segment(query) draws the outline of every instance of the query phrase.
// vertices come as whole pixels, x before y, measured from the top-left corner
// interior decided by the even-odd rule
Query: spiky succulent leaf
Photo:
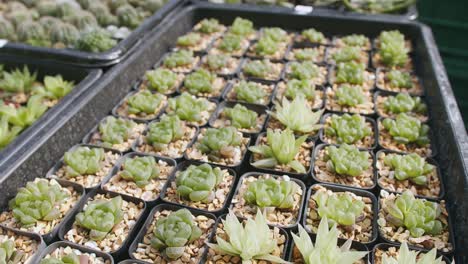
[[[354,61],[350,61],[352,62],[340,63],[337,65],[336,78],[336,83],[345,83],[357,85],[362,85],[364,82],[365,65]]]
[[[223,110],[226,115],[231,121],[232,126],[236,127],[237,128],[252,128],[256,127],[258,115],[257,112],[250,110],[246,107],[240,104],[236,104],[233,108],[226,108]]]
[[[392,154],[388,154],[384,159],[384,163],[392,169],[394,173],[395,178],[401,181],[405,180],[409,180],[414,183],[418,185],[426,185],[428,180],[428,175],[433,171],[435,167],[425,161],[425,158],[421,157],[418,154],[413,153],[406,155]]]
[[[192,96],[188,93],[184,92],[179,96],[175,98],[170,98],[168,102],[169,107],[181,120],[194,122],[199,121],[202,119],[201,113],[208,110],[209,105],[209,101],[205,98],[197,98]]]
[[[307,102],[302,96],[297,96],[292,102],[288,100],[284,97],[281,102],[281,104],[278,102],[275,103],[275,112],[269,112],[273,118],[277,119],[281,123],[287,128],[297,133],[311,133],[320,129],[323,125],[318,124],[320,120],[323,110],[313,112]]]
[[[274,207],[283,209],[288,208],[292,208],[294,205],[294,196],[299,188],[298,184],[293,181],[285,180],[279,180],[272,178],[266,179],[258,179],[252,182],[249,182],[247,189],[243,196],[247,203],[250,204],[256,205],[262,208],[269,207]]]
[[[327,136],[334,136],[339,144],[345,143],[348,144],[352,144],[372,134],[372,129],[367,125],[364,117],[357,114],[351,115],[345,114],[341,116],[337,115],[331,115],[331,121],[330,126],[326,127],[325,132]]]
[[[108,116],[104,121],[100,123],[98,128],[100,133],[102,142],[104,146],[108,147],[112,147],[112,145],[117,144],[121,144],[127,141],[131,135],[132,131],[137,125],[134,121],[126,119],[120,118],[116,118],[112,116]]]
[[[179,50],[172,53],[164,59],[163,65],[169,68],[174,68],[178,67],[185,66],[192,64],[195,58],[194,57],[193,51],[187,50]]]
[[[11,264],[21,263],[23,257],[26,255],[25,252],[16,249],[15,241],[8,239],[1,243],[0,244],[0,263]]]
[[[395,114],[402,113],[412,112],[419,113],[427,113],[427,104],[423,103],[420,97],[413,97],[406,93],[400,93],[395,96],[389,96],[384,102],[383,106],[385,110],[391,113],[397,113]]]
[[[384,127],[388,131],[395,141],[402,144],[415,143],[420,146],[424,146],[429,144],[429,126],[425,124],[422,124],[420,120],[414,117],[412,117],[404,113],[400,113],[395,120],[389,118],[383,119],[382,123]]]
[[[305,80],[310,80],[315,78],[319,76],[320,72],[320,67],[312,62],[310,61],[306,61],[302,62],[293,62],[289,65],[290,69],[290,72],[288,73],[288,77],[292,79]]]
[[[34,93],[37,93],[49,98],[55,99],[59,99],[63,97],[69,93],[73,88],[74,86],[74,82],[72,81],[65,81],[61,75],[57,75],[55,76],[45,76],[44,79],[44,86],[35,88]]]
[[[0,118],[0,148],[2,148],[6,146],[12,141],[15,139],[17,135],[21,132],[23,128],[19,126],[10,126],[8,122],[8,117],[4,116]]]
[[[332,146],[327,147],[326,150],[327,168],[331,171],[336,173],[340,175],[355,177],[361,175],[363,171],[367,170],[371,164],[369,160],[370,154],[366,151],[361,151],[355,146],[344,144],[338,147]]]
[[[66,165],[66,172],[69,177],[74,177],[82,175],[90,175],[95,174],[100,171],[103,165],[102,163],[105,159],[105,154],[104,149],[100,148],[92,148],[85,146],[81,146],[69,151],[64,154],[64,161]]]
[[[222,170],[218,167],[214,168],[207,163],[199,165],[190,165],[189,167],[177,174],[176,182],[177,188],[177,193],[181,196],[195,202],[201,201],[205,203],[210,203],[214,198],[215,194],[214,192],[216,187],[223,179],[223,174]]]
[[[313,196],[313,198],[316,202],[318,207],[317,211],[320,218],[327,218],[330,223],[346,226],[351,226],[355,224],[358,218],[362,215],[364,210],[365,204],[362,200],[354,199],[353,198],[352,194],[346,192],[336,193],[335,192],[329,193],[325,191],[316,192]]]
[[[152,179],[156,179],[160,174],[160,170],[158,165],[154,157],[150,156],[140,156],[142,157],[126,158],[122,165],[122,170],[119,174],[123,179],[135,182],[136,185],[141,188],[147,185]]]
[[[173,116],[169,116],[165,115],[157,122],[149,124],[149,129],[147,133],[146,138],[147,142],[153,146],[157,150],[161,150],[165,148],[168,144],[179,139],[183,137],[185,128],[185,124],[181,121],[179,117],[175,115]]]
[[[253,82],[248,82],[243,80],[233,87],[234,91],[236,94],[237,100],[242,101],[244,101],[250,103],[260,103],[260,102],[267,94],[265,90],[260,86],[260,84]]]

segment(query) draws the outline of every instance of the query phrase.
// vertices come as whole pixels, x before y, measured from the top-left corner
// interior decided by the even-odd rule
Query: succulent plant
[[[52,257],[48,257],[41,260],[39,264],[80,264],[80,257],[74,253],[71,253],[67,254],[58,258]]]
[[[346,143],[347,144],[352,144],[358,141],[363,139],[367,136],[372,135],[372,129],[367,125],[364,117],[357,114],[351,115],[345,114],[341,116],[337,115],[331,115],[331,121],[330,126],[326,127],[325,130],[326,135],[336,137],[336,141],[340,144]]]
[[[90,31],[99,28],[98,23],[95,17],[92,13],[82,10],[78,10],[80,11],[74,11],[74,13],[64,18],[65,21],[72,24],[77,27],[80,31]]]
[[[49,98],[55,99],[59,99],[67,95],[72,90],[74,86],[74,82],[72,81],[65,81],[61,75],[57,75],[55,76],[45,76],[43,81],[45,86],[36,88],[34,92],[35,93],[41,94]]]
[[[294,50],[294,58],[300,61],[312,61],[317,59],[320,54],[318,49],[310,48],[302,48],[304,49],[300,49]]]
[[[24,128],[29,126],[33,123],[46,112],[48,108],[43,102],[43,96],[39,95],[34,95],[29,98],[26,106],[22,106],[16,107],[10,104],[6,105],[0,102],[0,116],[6,117],[9,123],[15,126]]]
[[[442,256],[437,259],[437,250],[438,249],[434,248],[430,251],[426,253],[423,253],[416,251],[409,250],[408,246],[406,242],[402,242],[396,258],[388,255],[384,253],[382,257],[382,263],[385,264],[449,264],[444,262]]]
[[[350,84],[361,85],[364,83],[364,79],[365,65],[354,61],[350,62],[344,63],[339,63],[337,66],[336,78],[335,82],[338,83],[346,83]]]
[[[235,147],[242,145],[242,135],[238,132],[236,128],[232,127],[224,127],[222,128],[207,128],[203,137],[200,142],[196,147],[203,153],[207,154],[211,160],[217,161],[219,159],[223,157],[233,157],[235,154]]]
[[[194,60],[194,56],[193,51],[187,50],[179,50],[172,53],[168,56],[166,58],[163,63],[165,67],[171,68],[175,68],[177,67],[191,65]]]
[[[131,114],[139,114],[143,113],[148,114],[155,114],[162,102],[166,99],[165,96],[159,93],[152,93],[148,90],[144,90],[136,93],[130,96],[127,100],[128,108],[128,112]]]
[[[218,167],[213,168],[208,164],[205,163],[200,165],[191,165],[184,170],[177,174],[176,182],[177,188],[177,194],[194,202],[211,203],[215,196],[215,189],[217,185],[223,181],[223,174],[222,170]]]
[[[275,54],[280,48],[279,44],[280,43],[269,37],[264,36],[259,39],[256,44],[254,50],[255,54],[259,56],[266,56]]]
[[[65,2],[60,2],[56,8],[56,16],[62,18],[64,18],[72,15],[76,12],[78,11],[82,11],[79,5],[79,4],[71,2],[72,1],[69,1]]]
[[[2,17],[1,19],[0,17],[0,38],[3,39],[12,39],[14,40],[16,36],[16,34],[14,26],[10,21]]]
[[[231,121],[231,125],[237,128],[246,128],[244,129],[252,128],[256,127],[258,115],[257,112],[250,110],[246,107],[240,104],[236,104],[233,108],[226,108],[223,110],[226,115]]]
[[[19,41],[24,42],[30,45],[37,46],[48,46],[50,43],[47,37],[48,37],[44,28],[41,24],[31,20],[27,20],[22,22],[18,25],[16,30],[18,39]]]
[[[361,175],[363,171],[367,170],[371,165],[370,160],[369,162],[370,154],[366,151],[360,151],[356,146],[345,144],[338,147],[332,146],[327,147],[326,150],[327,169],[340,175],[355,177]]]
[[[262,38],[268,38],[274,41],[275,42],[284,42],[288,40],[288,33],[284,30],[278,27],[267,27],[262,29]]]
[[[315,85],[311,82],[308,80],[300,80],[292,79],[294,80],[289,80],[286,84],[286,89],[284,93],[284,96],[289,99],[294,99],[297,97],[301,96],[308,100],[314,100],[314,99],[316,95]]]
[[[188,93],[184,92],[179,96],[175,98],[170,98],[168,102],[168,106],[174,113],[176,115],[182,120],[186,121],[195,122],[202,120],[202,116],[201,113],[208,110],[209,104],[210,102],[205,98],[197,98],[192,96]]]
[[[164,256],[172,260],[175,260],[181,257],[185,250],[185,246],[201,237],[202,233],[201,229],[198,226],[189,210],[185,209],[181,209],[171,213],[166,217],[162,217],[157,220],[153,233],[153,237],[151,240],[151,246],[157,250],[163,253]]]
[[[219,70],[225,67],[228,67],[230,58],[229,56],[222,54],[210,54],[206,56],[206,62],[210,70]]]
[[[133,129],[137,125],[134,121],[126,119],[120,118],[116,118],[112,116],[108,116],[104,121],[100,123],[98,128],[101,135],[101,139],[103,143],[103,146],[107,147],[111,147],[116,144],[121,144],[126,141],[127,141],[131,134]]]
[[[341,48],[334,53],[332,55],[332,59],[337,63],[355,61],[359,62],[361,58],[361,51],[360,47],[350,46],[346,46],[342,48]]]
[[[411,191],[407,190],[400,195],[394,200],[390,200],[386,201],[385,219],[392,224],[398,227],[402,227],[408,230],[412,237],[420,237],[424,235],[436,235],[441,233],[444,228],[442,222],[438,219],[441,213],[441,209],[438,203],[416,198]]]
[[[238,35],[231,33],[227,33],[222,39],[219,45],[219,49],[220,49],[226,52],[231,52],[238,51],[242,49],[242,37]]]
[[[110,9],[115,12],[119,7],[130,3],[129,2],[128,0],[112,0],[108,2]],[[88,1],[92,2],[89,0],[78,0],[81,1]],[[83,4],[82,5],[83,7]]]
[[[303,32],[300,34],[309,41],[313,43],[324,43],[326,40],[324,34],[321,32],[320,32],[313,28],[312,28],[301,31]]]
[[[22,226],[27,226],[32,225],[39,221],[51,221],[60,217],[60,204],[70,196],[66,191],[62,189],[60,185],[54,181],[50,181],[43,179],[37,179],[36,181],[27,183],[26,186],[19,189],[15,197],[9,202],[9,206],[16,220],[20,222]]]
[[[277,241],[273,236],[273,232],[268,225],[266,219],[263,215],[259,209],[254,219],[250,218],[247,219],[245,224],[241,223],[231,210],[224,221],[222,219],[223,229],[226,233],[228,241],[216,235],[217,244],[210,243],[206,244],[215,251],[215,252],[240,257],[244,263],[249,263],[253,260],[263,260],[275,263],[288,263],[279,257],[271,254],[278,250]]]
[[[382,124],[384,127],[390,134],[397,143],[404,144],[415,143],[420,146],[424,146],[429,144],[429,126],[425,124],[422,124],[420,120],[414,117],[412,117],[404,113],[399,113],[395,120],[387,118],[382,121]]]
[[[232,24],[230,29],[229,32],[234,34],[237,35],[245,37],[253,33],[254,33],[253,22],[247,19],[239,18],[241,17],[236,17]]]
[[[427,176],[433,171],[435,167],[425,161],[425,158],[420,157],[418,154],[413,153],[406,155],[390,154],[386,156],[385,155],[384,164],[389,167],[393,170],[393,174],[396,179],[401,181],[408,180],[418,185],[426,185],[428,180]]]
[[[178,37],[177,41],[177,45],[184,47],[192,47],[197,45],[202,41],[202,37],[199,33],[191,32],[185,35]]]
[[[272,68],[269,61],[267,60],[253,60],[248,62],[244,65],[244,69],[243,69],[246,74],[254,77],[261,78],[267,76],[268,73],[272,71]]]
[[[293,62],[289,65],[290,69],[290,72],[288,73],[288,77],[293,79],[306,80],[310,80],[315,78],[319,76],[320,70],[319,66],[310,61],[305,61],[303,62]]]
[[[249,146],[249,150],[262,156],[262,159],[255,162],[251,165],[258,167],[265,168],[274,168],[277,164],[282,164],[290,166],[295,171],[299,173],[305,173],[306,169],[303,164],[295,159],[296,155],[300,152],[301,145],[307,140],[307,136],[305,135],[296,139],[292,131],[289,129],[282,131],[274,131],[268,128],[267,133],[267,145]]]
[[[354,199],[351,193],[345,192],[336,193],[336,192],[329,193],[325,191],[321,191],[316,193],[311,197],[317,202],[317,212],[320,218],[327,218],[329,223],[334,224],[345,226],[353,226],[362,215],[364,211],[365,204],[362,200]]]
[[[6,92],[17,93],[26,93],[30,92],[37,78],[37,72],[31,73],[28,67],[24,66],[22,70],[18,68],[14,70],[9,72],[7,71],[3,71],[0,82],[0,89]]]
[[[165,148],[168,144],[183,137],[184,133],[184,128],[185,126],[178,116],[174,115],[175,116],[169,116],[165,115],[157,122],[149,124],[149,129],[146,136],[147,142],[153,146],[157,150],[161,150]]]
[[[112,14],[107,4],[99,1],[90,1],[87,9],[95,16],[98,23],[102,26],[117,25],[118,23],[118,18]]]
[[[217,32],[219,32],[222,28],[222,26],[217,19],[211,18],[207,19],[203,19],[199,24],[200,24],[200,29],[199,27],[198,31],[205,34],[211,34]]]
[[[246,191],[243,196],[247,203],[255,205],[261,208],[270,207],[274,207],[284,209],[292,208],[294,205],[294,196],[299,188],[298,184],[293,181],[287,180],[277,180],[273,178],[269,178],[267,179],[258,179],[255,181],[249,183]]]
[[[419,113],[427,113],[427,104],[423,103],[420,97],[413,97],[406,93],[400,93],[395,96],[389,96],[384,102],[383,106],[385,110],[391,113],[397,113],[395,114],[402,113],[412,112]]]
[[[318,124],[324,110],[320,110],[315,112],[314,113],[308,105],[304,97],[299,96],[292,100],[291,102],[284,97],[281,102],[281,104],[278,102],[275,103],[275,112],[269,112],[271,116],[277,120],[287,128],[291,130],[296,133],[311,133],[316,131],[320,129],[323,125]]]
[[[27,256],[26,255],[25,252],[16,249],[15,242],[12,240],[8,239],[1,243],[0,244],[0,263],[11,264],[13,264],[22,263],[23,257]]]
[[[213,92],[213,83],[216,78],[216,75],[204,69],[199,69],[194,72],[188,75],[184,81],[184,86],[190,94],[199,95],[197,94],[205,93],[209,93]]]
[[[103,199],[94,201],[88,204],[83,211],[77,214],[75,218],[75,221],[77,225],[89,230],[89,239],[99,241],[105,238],[105,237],[113,228],[117,224],[123,219],[124,215],[122,208],[123,200],[121,196],[116,196],[110,199]]]
[[[176,84],[178,79],[177,74],[167,69],[159,68],[155,70],[153,70],[147,71],[145,75],[148,81],[148,88],[152,90],[154,90],[161,93],[168,93]]]
[[[361,34],[352,34],[341,38],[342,42],[348,46],[353,46],[363,48],[365,48],[369,41],[369,39],[365,36]]]
[[[70,151],[67,151],[64,155],[64,163],[66,164],[66,168],[67,176],[72,177],[83,175],[91,175],[95,174],[100,171],[103,165],[102,163],[105,159],[105,154],[104,149],[100,148],[92,148],[84,146],[80,146]]]
[[[148,184],[149,184],[152,179],[159,177],[160,173],[159,167],[154,157],[150,156],[140,156],[142,157],[137,156],[132,158],[126,158],[122,165],[122,170],[119,174],[122,178],[126,180],[135,182],[138,187],[142,188]]]
[[[11,10],[7,17],[13,25],[17,28],[18,28],[18,26],[24,22],[29,21],[36,20],[39,16],[39,14],[34,10],[30,9],[27,9],[23,10]]]
[[[117,43],[117,41],[113,39],[109,32],[105,30],[101,29],[94,29],[82,33],[76,44],[76,48],[83,51],[94,52],[96,53],[106,51],[114,47]]]
[[[383,64],[390,67],[403,66],[409,61],[408,50],[405,43],[404,36],[398,31],[385,31],[380,34],[379,39],[379,44],[380,44],[378,53],[380,57]]]
[[[59,18],[47,16],[42,16],[37,22],[41,24],[43,26],[44,30],[50,34],[52,27],[54,27],[56,26],[54,25],[66,23],[64,22],[62,22]],[[51,35],[51,39],[52,41],[52,37]]]
[[[78,29],[74,26],[68,23],[57,23],[53,25],[52,25],[49,31],[51,41],[54,43],[62,43],[68,46],[70,46],[76,43],[80,36]]]
[[[127,5],[123,5],[117,8],[116,13],[119,23],[122,26],[129,27],[127,28],[133,29],[139,26],[139,25],[142,21],[142,18],[137,10],[132,6],[128,4]]]
[[[8,121],[8,117],[4,116],[0,118],[0,149],[3,148],[16,138],[17,135],[21,132],[23,128],[20,126],[10,126]]]
[[[337,244],[339,233],[337,225],[333,225],[329,230],[327,217],[323,217],[320,222],[317,232],[315,244],[313,244],[309,235],[301,225],[299,225],[299,232],[297,235],[292,233],[294,244],[299,250],[306,264],[322,263],[333,264],[353,264],[364,258],[369,253],[364,251],[358,251],[350,250],[352,243],[352,239],[348,239],[340,248]]]
[[[237,100],[242,101],[244,101],[250,103],[260,103],[260,102],[267,94],[265,90],[257,83],[253,82],[249,82],[242,80],[236,85],[233,88],[236,94]]]
[[[158,10],[163,7],[166,2],[165,0],[143,0],[141,5],[139,6],[148,9],[151,13],[155,13]]]
[[[413,82],[412,78],[411,73],[398,70],[391,70],[386,74],[385,78],[388,79],[390,87],[399,88],[409,89],[413,88]]]
[[[335,95],[337,100],[338,105],[354,107],[358,105],[364,104],[367,100],[365,95],[361,87],[359,86],[341,85],[337,90]]]

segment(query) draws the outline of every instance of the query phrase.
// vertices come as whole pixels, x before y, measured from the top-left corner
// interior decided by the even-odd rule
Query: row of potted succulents
[[[132,1],[100,1],[78,0],[62,1],[46,0],[25,1],[9,1],[1,4],[0,11],[0,38],[14,42],[23,43],[34,46],[49,47],[60,49],[70,48],[90,52],[101,52],[113,48],[118,41],[125,38],[147,18],[164,5],[166,1],[158,0]]]

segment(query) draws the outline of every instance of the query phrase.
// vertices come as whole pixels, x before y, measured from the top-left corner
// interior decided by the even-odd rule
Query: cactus
[[[266,77],[268,73],[272,71],[272,68],[269,61],[267,60],[254,60],[247,62],[244,66],[244,72],[248,75],[259,78]]]
[[[65,18],[73,15],[78,12],[83,11],[78,3],[70,1],[64,2],[66,1],[63,1],[57,5],[56,10],[56,16],[61,18]]]
[[[412,112],[419,113],[427,113],[427,104],[423,103],[420,97],[412,97],[408,94],[404,93],[400,93],[395,96],[389,96],[385,101],[383,105],[384,109],[389,112],[395,114]]]
[[[355,146],[344,144],[338,147],[332,146],[326,147],[326,151],[327,169],[332,172],[336,173],[340,175],[355,177],[361,175],[363,171],[367,170],[371,165],[370,160],[369,162],[370,154],[366,151],[361,151]]]
[[[307,104],[306,100],[301,96],[297,96],[292,102],[288,101],[285,97],[282,100],[281,104],[276,101],[275,106],[276,112],[269,112],[271,116],[277,120],[287,128],[297,133],[312,133],[320,129],[323,125],[318,124],[323,113],[323,110],[313,112]]]
[[[353,195],[347,192],[337,193],[329,193],[325,191],[321,191],[316,193],[311,197],[316,201],[317,205],[317,212],[320,218],[328,218],[329,223],[336,224],[343,226],[350,226],[354,225],[364,212],[365,203],[361,200],[353,199]]]
[[[216,78],[215,74],[211,73],[204,69],[199,69],[194,72],[190,74],[185,78],[184,82],[184,86],[190,94],[197,95],[204,93],[212,93],[213,91],[213,83]]]
[[[101,148],[92,148],[81,146],[73,150],[67,151],[64,155],[64,163],[66,164],[66,168],[67,176],[72,177],[83,175],[91,175],[95,174],[100,171],[103,165],[102,163],[105,159],[105,151]]]
[[[338,83],[345,83],[357,85],[361,85],[364,83],[364,79],[365,65],[354,61],[350,61],[352,62],[340,63],[337,66],[336,78],[335,82]]]
[[[385,76],[385,77],[389,82],[389,86],[395,88],[411,89],[414,86],[411,74],[409,72],[405,72],[397,70],[390,70]]]
[[[139,25],[142,21],[142,18],[138,12],[133,6],[129,5],[123,5],[119,7],[118,7],[116,11],[116,14],[120,25],[123,26],[133,29],[139,26]]]
[[[178,37],[177,41],[177,45],[179,46],[186,47],[193,47],[201,43],[202,39],[201,35],[199,33],[191,32],[185,35]]]
[[[186,245],[200,238],[202,234],[202,230],[198,227],[197,223],[193,219],[193,215],[186,209],[180,209],[180,210],[173,212],[166,217],[162,217],[157,220],[153,233],[153,237],[151,240],[151,246],[157,250],[163,253],[164,256],[172,260],[176,260],[182,256],[185,250]]]
[[[149,184],[151,180],[159,177],[160,173],[159,167],[154,157],[150,156],[137,157],[138,156],[133,158],[126,158],[122,165],[122,170],[119,174],[122,178],[126,180],[135,182],[138,187],[142,188],[148,184]]]
[[[180,119],[185,121],[196,122],[201,121],[203,117],[201,112],[207,111],[209,107],[209,101],[205,98],[198,98],[194,97],[187,93],[183,93],[178,97],[174,98],[170,98],[168,102],[169,109],[173,111],[175,115],[177,115]]]
[[[307,80],[298,80],[294,79],[289,81],[286,84],[286,89],[284,93],[284,96],[289,99],[293,100],[298,97],[302,96],[303,97],[307,100],[314,100],[316,95],[315,85],[311,82]]]
[[[372,130],[366,123],[365,118],[357,114],[352,115],[346,114],[341,116],[335,115],[331,116],[331,125],[325,128],[325,135],[330,136],[336,137],[337,142],[340,144],[344,143],[348,144],[352,144],[358,141],[363,139],[367,136],[372,135]]]
[[[98,23],[96,19],[93,14],[87,11],[82,10],[80,11],[74,12],[74,13],[64,18],[65,21],[72,24],[77,27],[80,31],[90,31],[99,28]]]
[[[391,200],[385,201],[386,208],[384,210],[386,220],[395,226],[407,229],[412,237],[420,237],[424,235],[436,235],[442,233],[444,228],[442,222],[438,219],[441,214],[441,209],[439,204],[435,202],[427,201],[424,199],[415,198],[411,191],[407,190],[402,194],[398,196],[395,200]]]
[[[237,128],[242,128],[247,129],[256,127],[257,123],[258,114],[254,111],[250,110],[246,107],[240,104],[236,104],[233,108],[225,108],[224,111],[225,115],[231,120],[232,127],[233,126]]]
[[[176,179],[177,193],[179,195],[182,197],[187,198],[194,202],[211,203],[215,196],[215,192],[216,186],[223,181],[223,174],[222,170],[218,167],[213,168],[207,163],[196,166],[197,165],[191,165],[187,168],[178,174]]]
[[[19,41],[24,42],[30,45],[37,46],[48,46],[50,43],[48,39],[47,40],[47,35],[45,30],[43,26],[39,23],[29,20],[28,20],[21,23],[17,26],[17,36]]]
[[[363,104],[367,101],[364,93],[361,87],[357,86],[343,85],[337,89],[336,94],[337,103],[340,105],[345,106],[354,107]]]
[[[76,48],[83,51],[93,52],[96,53],[106,51],[114,47],[117,43],[106,30],[100,29],[92,29],[94,30],[87,31],[82,33],[76,44]]]
[[[409,250],[407,243],[403,242],[401,245],[396,258],[388,255],[384,253],[382,257],[382,263],[385,264],[449,264],[444,261],[442,256],[437,259],[437,250],[438,249],[434,248],[427,253],[423,253],[416,251]]]
[[[230,28],[229,32],[239,36],[245,37],[253,33],[254,33],[253,22],[247,19],[239,18],[241,17],[236,17],[236,18]]]
[[[74,26],[70,24],[66,23],[57,23],[53,25],[50,28],[49,32],[51,40],[54,43],[62,43],[68,46],[70,46],[74,45],[79,38],[80,34],[77,28]]]
[[[75,218],[75,222],[77,225],[90,231],[89,234],[89,238],[92,240],[99,241],[105,238],[105,237],[113,228],[117,224],[123,219],[124,215],[122,208],[123,200],[121,196],[116,196],[109,200],[105,199],[99,200],[94,201],[88,204],[83,211],[77,214]]]
[[[233,88],[235,93],[236,93],[237,100],[242,101],[244,101],[250,103],[260,103],[260,102],[267,94],[265,90],[258,84],[253,82],[249,82],[242,80]]]
[[[146,136],[147,142],[152,145],[154,149],[159,150],[163,149],[170,143],[183,137],[184,135],[184,130],[185,126],[178,116],[170,116],[164,115],[158,122],[149,124],[149,129]]]
[[[127,141],[131,135],[132,131],[137,125],[134,121],[120,118],[116,118],[112,116],[108,116],[104,121],[100,123],[98,128],[101,135],[101,139],[103,143],[103,146],[110,147],[116,144],[121,144]]]
[[[148,81],[148,88],[152,90],[154,90],[160,93],[168,93],[176,84],[178,79],[177,74],[167,69],[159,68],[159,69],[147,71],[145,75]]]
[[[127,99],[128,109],[128,114],[134,114],[138,115],[143,113],[146,114],[156,114],[161,103],[166,99],[164,95],[157,93],[154,94],[147,90],[143,90],[136,93],[132,95]]]
[[[313,43],[325,43],[326,39],[323,33],[316,30],[317,29],[311,28],[309,29],[303,30],[301,34],[304,38]]]
[[[308,136],[303,136],[296,139],[292,131],[289,129],[282,131],[274,131],[268,128],[267,133],[267,145],[249,146],[249,150],[254,153],[261,155],[263,159],[257,161],[252,164],[254,166],[264,168],[274,168],[277,164],[282,164],[290,166],[295,171],[299,173],[305,173],[306,169],[303,164],[296,160],[296,156],[300,151],[301,146],[306,140]]]
[[[58,5],[56,1],[52,0],[41,0],[43,1],[38,1],[36,5],[36,9],[41,17],[46,16],[56,16],[57,14],[58,9]]]
[[[39,221],[51,221],[60,217],[60,205],[70,196],[58,183],[53,180],[49,181],[44,179],[38,179],[33,182],[28,182],[25,187],[20,188],[15,197],[9,202],[9,206],[13,213],[14,218],[24,226],[32,225]]]
[[[392,169],[394,177],[399,181],[408,180],[412,182],[417,185],[426,185],[428,180],[428,175],[433,172],[435,166],[426,162],[424,158],[421,157],[417,154],[414,153],[406,155],[390,154],[386,156],[385,155],[384,164]]]
[[[348,62],[355,61],[359,62],[361,58],[361,51],[360,47],[348,46],[347,46],[338,50],[334,53],[332,55],[332,59],[337,63]]]
[[[242,134],[238,132],[236,128],[232,127],[224,127],[222,128],[207,128],[205,132],[203,137],[196,146],[202,153],[207,154],[210,159],[216,161],[223,157],[227,158],[232,157],[236,154],[235,147],[242,145]]]
[[[299,188],[298,184],[293,181],[285,180],[280,181],[273,178],[269,178],[267,179],[258,179],[255,181],[248,183],[247,189],[243,196],[247,203],[255,205],[261,208],[269,207],[273,207],[283,209],[291,209],[294,205],[294,196]]]
[[[42,259],[39,264],[81,264],[80,257],[74,253],[70,253],[58,258],[50,257]]]
[[[227,52],[231,52],[238,51],[242,49],[242,37],[238,35],[231,33],[227,33],[222,39],[219,45],[219,49],[224,51]]]
[[[0,17],[0,39],[4,39],[15,40],[16,36],[16,34],[14,26],[10,21],[2,17]]]
[[[318,77],[320,73],[320,69],[319,66],[310,61],[305,61],[303,62],[293,62],[289,65],[290,69],[290,72],[288,73],[288,77],[293,79],[304,80],[310,80]]]
[[[419,146],[424,146],[430,144],[429,135],[429,126],[425,124],[422,124],[420,120],[414,117],[412,117],[404,113],[400,113],[395,120],[387,118],[382,121],[382,124],[396,142],[400,144],[404,144],[415,143]]]
[[[194,56],[193,51],[185,50],[180,50],[170,54],[170,55],[166,57],[163,63],[165,67],[172,68],[186,66],[192,64],[194,60]]]
[[[55,24],[63,24],[63,22],[59,19],[55,17],[45,16],[43,17],[42,17],[38,20],[39,24],[41,24],[45,31],[49,33],[50,34],[51,29],[57,25]],[[52,41],[52,36],[50,36]]]

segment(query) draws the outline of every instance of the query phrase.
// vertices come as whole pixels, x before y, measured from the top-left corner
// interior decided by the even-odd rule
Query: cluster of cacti
[[[372,130],[366,123],[365,118],[359,115],[355,114],[353,115],[345,114],[341,116],[337,115],[332,115],[330,125],[325,128],[325,134],[330,137],[336,137],[336,141],[340,144],[344,143],[351,144],[363,139],[368,136],[372,135]]]
[[[414,117],[408,115],[404,113],[401,113],[394,119],[387,118],[382,121],[382,124],[392,137],[395,141],[401,144],[416,143],[417,145],[422,146],[429,144],[429,126],[423,123],[418,119]]]
[[[394,67],[404,67],[408,63],[409,59],[409,51],[407,47],[404,35],[396,30],[391,31],[385,31],[380,34],[378,38],[379,45],[378,49],[378,53],[380,57],[382,63],[386,66],[391,68]]]
[[[145,156],[137,157],[139,156],[131,158],[126,158],[123,162],[121,171],[119,172],[119,176],[126,180],[135,182],[138,187],[143,187],[150,183],[151,180],[159,177],[160,173],[159,166],[155,158],[151,156]]]
[[[355,224],[364,212],[365,203],[361,200],[357,199],[353,199],[353,195],[347,192],[343,192],[335,193],[336,192],[329,193],[325,191],[320,191],[315,193],[312,197],[317,205],[317,212],[321,219],[326,218],[329,222],[343,226],[351,226]]]
[[[222,128],[208,128],[205,132],[197,147],[201,152],[209,156],[211,160],[217,160],[223,157],[233,157],[235,154],[235,147],[242,145],[242,134],[239,133],[236,128],[232,127],[224,127]]]
[[[67,1],[41,0],[21,3],[14,0],[4,4],[4,10],[1,11],[0,30],[0,38],[21,42],[36,46],[60,48],[72,48],[92,52],[101,52],[110,49],[116,45],[118,40],[128,36],[131,30],[139,26],[143,21],[164,5],[165,1],[159,0],[134,1],[130,0],[108,1]]]
[[[367,170],[371,166],[371,162],[369,161],[370,155],[367,151],[360,151],[356,146],[350,145],[346,144],[338,146],[340,147],[330,146],[326,147],[326,151],[327,169],[331,171],[340,175],[355,177],[361,175],[363,171]]]
[[[93,148],[85,146],[80,146],[72,150],[68,151],[64,154],[64,162],[66,165],[66,173],[67,177],[74,177],[82,175],[90,175],[95,174],[100,171],[103,165],[102,163],[105,159],[105,154],[104,149],[100,148]]]
[[[231,125],[237,128],[255,128],[257,124],[257,120],[258,116],[257,112],[250,110],[246,107],[240,104],[236,104],[233,108],[224,108],[223,112],[229,119],[231,121]]]
[[[293,181],[279,180],[272,178],[267,179],[258,179],[255,181],[247,183],[247,188],[243,196],[247,203],[255,205],[261,208],[270,207],[274,207],[283,209],[292,208],[294,205],[294,197],[299,187],[299,185]]]
[[[102,141],[102,145],[106,147],[111,147],[116,144],[121,144],[127,141],[131,135],[133,130],[137,125],[134,121],[127,119],[120,118],[116,118],[112,116],[109,116],[99,124],[98,128],[100,135],[100,140]]]
[[[180,196],[189,199],[194,202],[199,202],[210,203],[214,198],[215,194],[216,186],[223,181],[223,171],[218,167],[213,168],[210,164],[202,164],[200,165],[191,165],[179,173],[176,178],[177,192]]]
[[[161,150],[165,148],[168,144],[177,140],[183,137],[185,132],[185,125],[180,119],[177,115],[170,116],[164,115],[158,122],[152,123],[148,125],[148,131],[146,135],[146,139],[148,143],[156,150]]]
[[[277,102],[275,104],[275,112],[269,112],[271,116],[277,120],[287,128],[291,130],[296,133],[313,133],[318,130],[323,126],[318,124],[322,115],[323,110],[313,112],[310,107],[302,96],[297,96],[292,102],[288,101],[285,97],[282,99],[281,103]]]
[[[385,156],[384,163],[385,165],[390,167],[394,172],[394,177],[398,180],[409,180],[414,183],[418,185],[426,185],[428,180],[428,175],[434,170],[435,166],[426,162],[425,158],[421,157],[418,154],[412,153],[407,155],[391,154]]]

